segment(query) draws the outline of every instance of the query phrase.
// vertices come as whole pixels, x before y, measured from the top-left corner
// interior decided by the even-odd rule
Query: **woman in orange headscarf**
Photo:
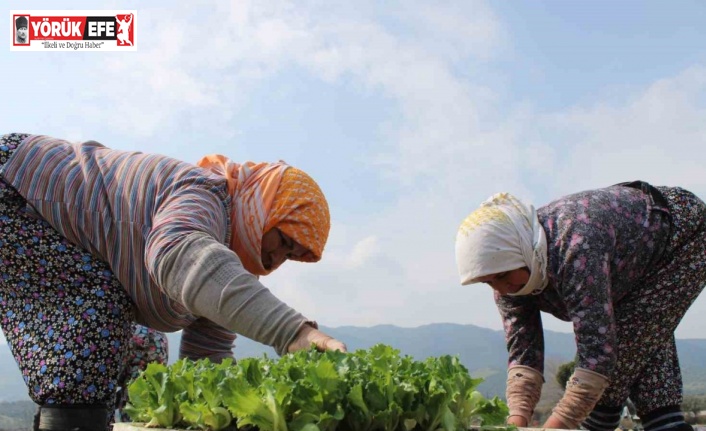
[[[270,273],[288,259],[314,263],[320,259],[330,230],[328,205],[318,185],[305,173],[284,163],[236,164],[221,156],[207,156],[196,166],[164,156],[113,150],[93,141],[73,143],[45,136],[13,134],[0,137],[0,229],[7,234],[0,238],[0,311],[7,340],[27,383],[32,399],[41,406],[38,420],[41,429],[107,429],[106,418],[115,405],[115,390],[129,357],[133,321],[157,331],[182,331],[180,357],[220,359],[231,356],[236,332],[274,348],[280,355],[314,345],[321,350],[345,350],[344,344],[319,331],[316,324],[282,302],[260,283],[257,276]],[[60,412],[65,408],[72,408],[71,416]]]
[[[284,257],[307,262],[315,262],[320,259],[330,228],[330,223],[327,203],[318,185],[305,173],[282,162],[276,163],[235,163],[221,155],[205,156],[198,164],[219,176],[225,177],[228,187],[228,192],[233,200],[231,211],[231,229],[230,248],[237,253],[247,270],[255,275],[266,275],[282,263]],[[281,243],[285,243],[292,251],[288,256],[270,253],[262,249],[263,236],[268,234],[277,237],[282,236]],[[300,253],[293,252],[296,244]],[[273,240],[264,240],[269,244]]]

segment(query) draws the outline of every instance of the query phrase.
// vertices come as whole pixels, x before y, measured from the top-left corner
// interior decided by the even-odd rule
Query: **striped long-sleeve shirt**
[[[274,346],[281,354],[305,320],[301,315],[278,300],[250,274],[245,271],[236,255],[228,249],[230,200],[225,179],[198,167],[165,156],[109,149],[96,142],[73,143],[44,136],[28,136],[2,168],[0,175],[22,195],[39,215],[45,219],[64,237],[107,262],[134,302],[137,322],[169,333],[183,328],[182,356],[218,358],[231,355],[235,332]]]

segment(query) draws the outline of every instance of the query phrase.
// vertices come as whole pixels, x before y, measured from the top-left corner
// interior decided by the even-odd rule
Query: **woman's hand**
[[[508,417],[507,422],[508,425],[514,425],[518,427],[527,427],[528,424],[526,419],[524,417],[517,415],[513,415]]]
[[[553,414],[547,419],[547,420],[543,426],[543,428],[552,429],[570,429],[570,427],[565,424],[564,423],[561,419]]]
[[[334,350],[338,350],[342,352],[347,352],[345,344],[326,334],[308,324],[303,325],[293,342],[288,347],[288,352],[291,353],[304,349],[308,349],[313,343],[319,351]]]

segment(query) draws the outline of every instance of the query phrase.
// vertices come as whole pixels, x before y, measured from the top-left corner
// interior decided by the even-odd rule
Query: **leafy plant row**
[[[227,426],[256,427],[261,431],[370,431],[465,430],[472,425],[502,425],[508,413],[507,406],[496,397],[489,401],[475,389],[482,379],[473,379],[457,357],[447,356],[416,361],[389,346],[379,344],[371,348],[350,353],[306,351],[286,355],[276,361],[267,357],[242,359],[235,364],[230,360],[215,364],[206,359],[198,361],[180,360],[168,367],[160,364],[152,364],[128,387],[129,403],[126,410],[133,420],[155,427],[221,430]]]

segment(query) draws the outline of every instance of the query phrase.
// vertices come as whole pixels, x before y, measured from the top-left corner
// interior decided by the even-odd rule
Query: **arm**
[[[503,323],[509,358],[508,363],[509,367],[519,365],[530,367],[542,374],[544,365],[544,343],[542,322],[537,297],[533,296],[524,296],[518,297],[504,296],[494,291],[494,298]]]
[[[217,363],[227,358],[233,358],[232,351],[236,334],[204,318],[199,318],[183,330],[180,345],[179,358],[187,358],[191,359],[208,358],[213,362]]]
[[[495,300],[503,322],[509,355],[508,374],[506,390],[506,397],[510,411],[507,423],[525,427],[530,421],[541,394],[541,390],[544,380],[542,375],[543,367],[543,354],[544,348],[542,323],[536,297],[525,296],[521,297],[502,296],[495,292]]]
[[[533,368],[522,366],[513,366],[508,369],[508,376],[506,385],[506,397],[509,408],[508,424],[525,427],[530,423],[535,408],[541,396],[541,391],[544,380],[543,376]]]
[[[558,271],[558,289],[562,295],[573,324],[576,338],[578,359],[576,370],[567,383],[564,395],[553,411],[552,415],[544,426],[549,427],[576,428],[594,408],[608,384],[608,377],[616,364],[616,355],[615,348],[616,334],[611,295],[611,258],[613,246],[613,236],[610,229],[606,230],[600,225],[574,221],[566,230],[560,244],[560,255],[564,257]]]
[[[161,204],[153,219],[153,224],[148,236],[145,257],[145,263],[154,282],[172,299],[181,304],[192,314],[205,318],[226,329],[274,347],[282,355],[308,320],[279,300],[251,274],[245,270],[236,254],[222,244],[225,240],[228,224],[227,213],[215,193],[205,189],[191,188],[186,191],[176,192]],[[197,336],[189,341],[207,350],[210,340]]]
[[[273,346],[280,356],[285,353],[299,331],[308,321],[305,317],[278,299],[251,274],[244,269],[236,254],[204,233],[192,233],[165,255],[155,278],[161,286],[165,286],[167,295],[182,304],[193,314],[207,319],[227,329],[267,345]]]

